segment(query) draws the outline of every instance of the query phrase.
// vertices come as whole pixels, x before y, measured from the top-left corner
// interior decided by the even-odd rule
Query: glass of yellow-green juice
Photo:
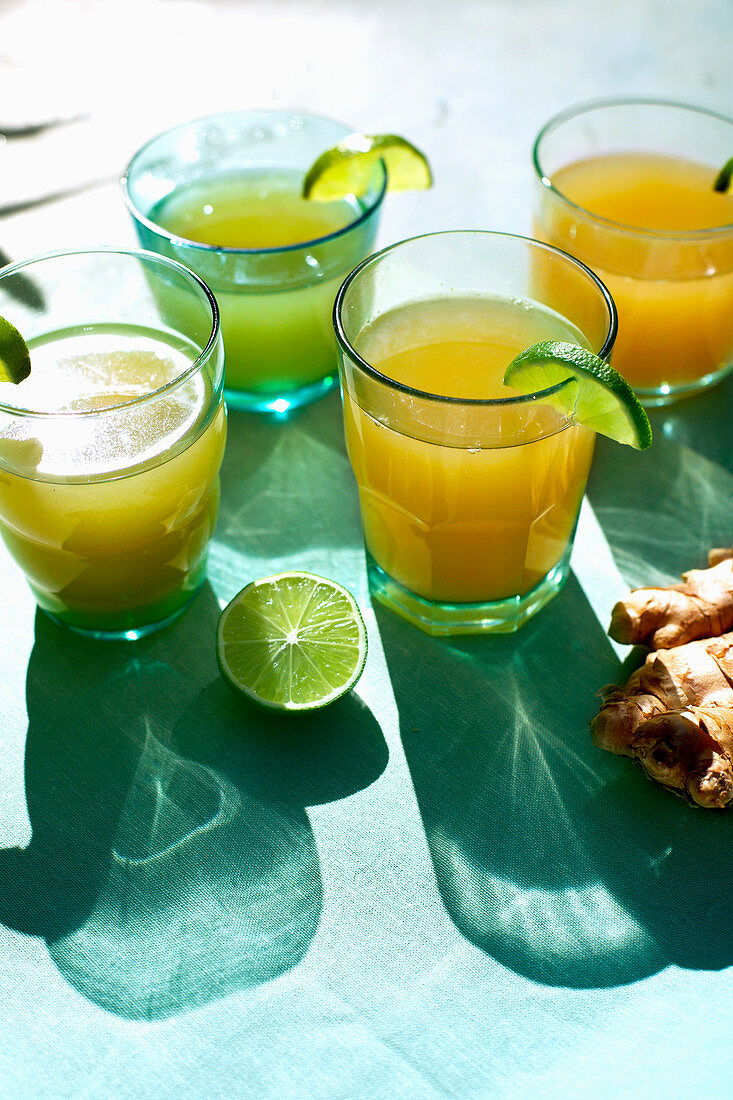
[[[619,313],[619,333],[613,361],[646,405],[662,405],[719,381],[733,367],[733,193],[727,188],[715,189],[720,170],[733,151],[733,119],[703,109],[674,102],[633,98],[597,101],[574,107],[551,119],[541,131],[534,146],[534,164],[538,182],[535,234],[578,258],[597,272],[612,294]]]
[[[215,299],[199,278],[176,262],[142,252],[97,250],[49,254],[0,270],[0,313],[22,332],[30,349],[31,374],[20,383],[0,382],[0,535],[27,579],[40,607],[58,622],[96,638],[135,639],[169,623],[185,609],[205,580],[207,552],[219,504],[219,471],[227,433],[223,397],[223,349]]]
[[[133,158],[123,178],[123,191],[142,246],[183,262],[197,272],[213,290],[219,304],[226,357],[226,399],[231,408],[281,415],[324,396],[337,385],[336,353],[331,322],[332,301],[344,276],[372,250],[387,177],[380,164],[367,193],[325,203],[302,199],[301,190],[306,171],[322,152],[338,143],[350,132],[348,127],[326,118],[287,111],[247,111],[220,114],[189,122],[153,138]]]
[[[504,370],[519,352],[540,341],[553,340],[578,345],[608,360],[616,333],[616,315],[609,293],[591,271],[560,251],[529,239],[498,233],[456,230],[403,241],[367,259],[346,279],[337,296],[334,317],[339,349],[347,449],[358,487],[370,590],[375,598],[430,634],[515,631],[559,590],[568,574],[571,549],[594,446],[594,433],[561,410],[553,398],[569,379],[541,392],[520,395],[503,385]],[[562,309],[558,309],[557,285],[562,286]]]

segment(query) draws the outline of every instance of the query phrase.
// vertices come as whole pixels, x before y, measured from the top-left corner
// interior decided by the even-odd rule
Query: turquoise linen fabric
[[[632,764],[594,748],[588,731],[602,685],[622,677],[630,659],[605,634],[610,606],[625,585],[672,581],[686,568],[703,564],[707,547],[733,542],[733,378],[712,392],[652,416],[656,438],[646,455],[599,440],[570,579],[561,595],[515,636],[437,640],[427,637],[368,601],[355,488],[345,455],[337,394],[282,425],[232,413],[209,582],[188,613],[170,629],[134,644],[88,643],[37,614],[16,566],[0,551],[5,613],[0,638],[0,689],[3,705],[0,751],[0,1097],[242,1097],[253,1098],[626,1097],[719,1095],[731,1066],[726,1024],[733,1002],[733,815],[695,810],[650,783]],[[353,693],[319,714],[293,718],[264,713],[233,694],[218,675],[212,640],[219,609],[247,580],[293,566],[323,573],[349,586],[364,610],[371,645],[365,673]]]

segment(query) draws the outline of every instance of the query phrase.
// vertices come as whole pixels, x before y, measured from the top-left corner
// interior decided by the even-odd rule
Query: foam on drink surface
[[[198,352],[172,337],[169,341],[140,331],[97,330],[54,334],[30,343],[32,371],[28,378],[18,385],[0,384],[0,403],[35,415],[12,415],[0,409],[0,461],[16,472],[32,477],[71,479],[118,475],[133,464],[136,469],[170,452],[194,426],[206,403],[205,385],[199,373],[165,392],[165,388],[187,371]]]

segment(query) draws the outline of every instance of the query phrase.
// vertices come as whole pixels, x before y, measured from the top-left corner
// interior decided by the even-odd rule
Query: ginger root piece
[[[665,587],[647,587],[636,589],[614,606],[609,631],[610,637],[623,644],[641,644],[653,649],[664,649],[685,644],[696,639],[717,636],[733,629],[733,549],[714,549],[709,555],[710,565],[707,569],[689,571],[682,575],[682,583]]]
[[[631,744],[640,724],[657,714],[683,710],[690,706],[733,705],[733,632],[720,638],[699,640],[671,649],[650,653],[642,666],[633,673],[623,689],[615,688],[605,689],[602,709],[592,724],[594,741],[600,747],[621,755],[634,756]]]
[[[635,756],[649,776],[661,784],[684,795],[691,801],[705,808],[724,808],[733,798],[733,707],[712,706],[708,708],[691,707],[683,711],[658,715],[641,724],[633,743]]]
[[[649,654],[644,665],[633,674],[624,689],[607,689],[600,713],[591,724],[594,742],[601,748],[636,759],[651,778],[705,808],[722,808],[733,800],[733,632],[721,637],[698,640],[678,647]]]
[[[733,558],[733,547],[729,548],[714,548],[710,550],[708,556],[709,566],[715,566],[724,560]]]

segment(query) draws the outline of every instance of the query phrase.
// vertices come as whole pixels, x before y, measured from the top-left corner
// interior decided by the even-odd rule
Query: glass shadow
[[[731,429],[731,412],[733,408],[733,374],[729,374],[721,383],[700,392],[687,400],[658,409],[648,410],[656,443],[663,439],[698,452],[733,474],[733,433]]]
[[[696,811],[646,780],[630,761],[606,754],[592,745],[588,724],[598,708],[597,691],[619,675],[619,663],[573,575],[562,593],[515,636],[453,641],[430,639],[379,607],[375,610],[399,713],[401,735],[442,900],[457,929],[472,943],[515,972],[547,985],[582,988],[609,987],[634,981],[670,965],[717,969],[733,963],[733,943],[728,932],[733,914],[733,818]]]
[[[730,546],[733,541],[733,375],[717,386],[677,405],[649,411],[655,437],[651,451],[641,453],[600,438],[586,493],[605,535],[618,568],[629,587],[676,582],[683,571],[707,566],[707,551],[714,546]]]
[[[167,630],[136,643],[94,643],[69,633],[39,613],[27,677],[28,729],[25,764],[26,797],[33,836],[27,848],[0,851],[0,918],[9,927],[46,938],[50,955],[63,976],[87,999],[126,1018],[159,1019],[256,985],[288,970],[303,958],[319,924],[323,892],[318,855],[305,805],[342,797],[372,782],[386,765],[387,748],[372,714],[354,696],[303,737],[284,719],[261,713],[238,698],[219,678],[212,641],[220,608],[208,584],[184,618]]]
[[[337,392],[283,420],[235,412],[229,414],[227,447],[221,472],[222,497],[215,539],[249,558],[277,560],[311,548],[361,548],[362,542],[357,496],[346,454],[340,396]]]

